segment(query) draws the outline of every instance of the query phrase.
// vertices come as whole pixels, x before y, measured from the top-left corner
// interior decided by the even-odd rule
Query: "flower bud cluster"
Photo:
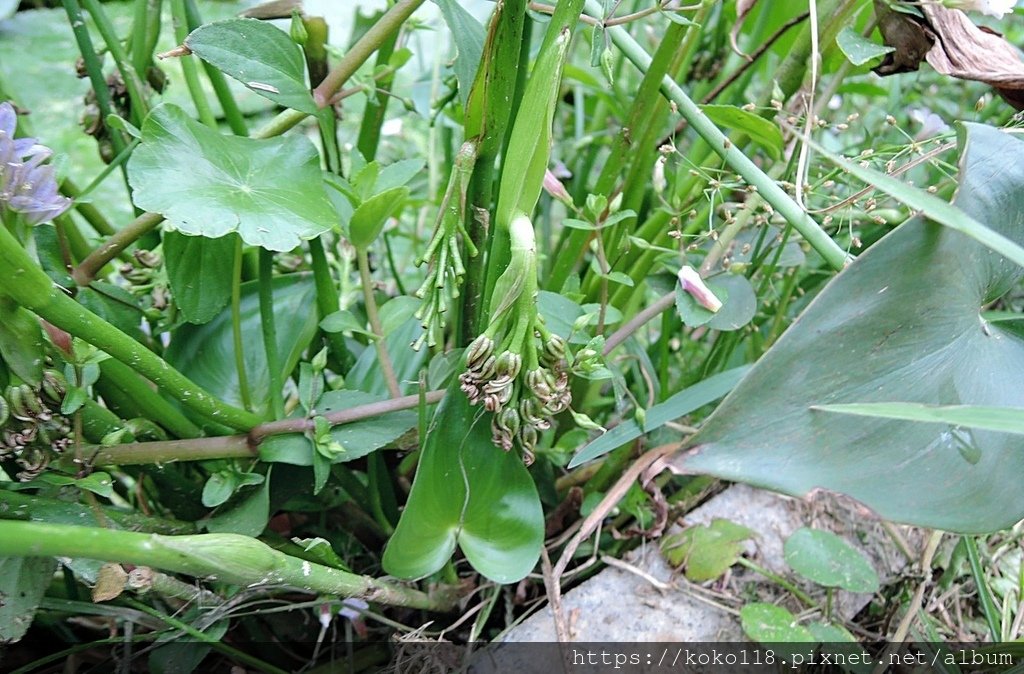
[[[437,334],[442,333],[446,325],[447,308],[460,294],[459,288],[466,272],[460,249],[460,240],[469,257],[475,257],[478,252],[465,227],[466,191],[476,157],[476,146],[472,143],[465,143],[457,156],[451,177],[439,211],[433,235],[424,252],[417,260],[417,265],[428,264],[424,281],[415,294],[423,301],[415,315],[422,323],[425,332],[412,344],[414,349],[419,350],[425,342],[432,347],[437,343]]]
[[[461,388],[472,404],[480,404],[488,411],[493,413],[491,428],[493,442],[506,451],[511,451],[516,444],[523,450],[525,463],[532,463],[540,433],[550,428],[553,416],[567,409],[571,401],[565,357],[565,343],[563,339],[545,330],[541,324],[522,348],[524,354],[507,349],[495,356],[495,341],[486,334],[478,336],[466,351],[467,370],[460,376]]]
[[[13,461],[19,470],[15,476],[18,480],[29,481],[39,475],[55,457],[61,454],[72,446],[72,424],[68,418],[60,414],[60,406],[66,392],[66,386],[63,376],[55,370],[46,370],[39,390],[27,384],[7,386],[0,400],[0,462]]]

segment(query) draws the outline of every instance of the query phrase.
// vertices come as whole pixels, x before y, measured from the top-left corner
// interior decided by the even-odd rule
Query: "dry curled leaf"
[[[116,599],[124,590],[128,575],[121,565],[114,563],[106,563],[101,566],[97,575],[97,579],[91,593],[93,602],[96,603]]]
[[[880,76],[916,70],[921,60],[925,60],[939,73],[960,79],[984,82],[992,86],[1015,108],[1024,110],[1024,65],[1016,48],[999,34],[975,24],[963,11],[946,7],[938,3],[922,3],[919,7],[923,14],[922,18],[891,10],[885,3],[876,0],[875,7],[880,29],[887,45],[897,49],[875,70]]]

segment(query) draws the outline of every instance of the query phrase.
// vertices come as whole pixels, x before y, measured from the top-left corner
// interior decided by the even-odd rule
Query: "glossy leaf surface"
[[[236,231],[247,244],[277,251],[287,251],[331,229],[336,222],[337,215],[324,190],[318,154],[312,143],[302,135],[257,140],[223,135],[189,118],[182,109],[170,103],[154,108],[143,125],[143,141],[129,159],[128,172],[136,206],[165,216],[168,222],[163,226],[188,234],[217,238]]]
[[[270,23],[254,19],[236,18],[203,25],[192,32],[185,40],[185,44],[193,53],[256,93],[277,103],[312,115],[319,112],[306,83],[306,66],[300,47],[285,33]]]
[[[1018,373],[1024,370],[1024,340],[1011,321],[989,323],[982,318],[982,308],[1008,291],[1021,278],[1021,268],[962,233],[919,217],[909,220],[876,244],[833,280],[721,405],[695,438],[683,464],[686,468],[799,496],[821,488],[851,495],[891,520],[962,532],[991,531],[1011,525],[1024,516],[1024,492],[1018,486],[1024,464],[1019,435],[979,430],[956,433],[953,427],[841,415],[811,408],[822,405],[895,401],[947,405],[1024,406]],[[969,124],[961,135],[962,151],[956,207],[991,230],[1016,242],[1024,241],[1024,142],[990,127]]]
[[[422,453],[410,496],[396,530],[385,551],[382,564],[388,573],[401,578],[419,578],[438,571],[449,559],[458,545],[475,569],[490,580],[501,583],[517,582],[528,574],[538,561],[544,533],[543,513],[534,482],[517,453],[503,451],[491,443],[490,416],[470,404],[456,385],[451,387],[435,415]]]
[[[232,265],[228,263],[234,253],[237,240],[233,234],[214,239],[201,236],[187,236],[179,232],[169,231],[163,235],[163,249],[169,283],[176,304],[190,323],[202,324],[209,321],[221,311],[230,299],[232,280]]]
[[[230,404],[242,405],[235,362],[230,308],[226,308],[211,321],[203,325],[184,325],[176,331],[165,354],[167,361],[200,386]],[[288,376],[316,332],[316,313],[308,309],[314,304],[315,289],[311,276],[293,274],[274,278],[274,312],[277,331],[278,350],[282,366],[282,380]],[[262,334],[256,282],[250,282],[242,285],[241,317],[244,357],[253,403],[257,410],[265,410],[269,402],[269,377]]]

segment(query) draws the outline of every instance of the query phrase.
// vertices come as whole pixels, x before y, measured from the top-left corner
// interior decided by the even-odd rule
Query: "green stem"
[[[316,429],[312,418],[291,418],[263,423],[255,427],[246,435],[224,436],[183,440],[157,441],[107,446],[88,446],[83,448],[83,453],[91,458],[95,465],[125,465],[233,458],[253,458],[262,440],[269,436],[290,433],[307,433]],[[355,406],[323,415],[332,426],[368,419],[399,410],[418,408],[425,413],[427,406],[439,402],[444,396],[444,390],[434,390],[420,395],[411,395]]]
[[[106,119],[113,111],[113,104],[103,71],[102,62],[98,56],[94,46],[83,14],[78,0],[62,0],[72,30],[87,73],[89,77],[104,126],[108,130],[111,143],[116,154],[120,154],[126,148],[126,143],[120,131],[106,127]]]
[[[739,564],[756,572],[772,581],[788,591],[808,607],[814,607],[818,604],[808,595],[786,579],[776,574],[744,557],[741,556],[736,559]]]
[[[379,364],[390,394],[392,398],[398,398],[402,396],[400,385],[387,349],[386,343],[375,300],[369,266],[367,249],[357,249],[357,260],[367,316],[374,336],[374,344],[377,352]]]
[[[142,84],[137,72],[132,65],[113,24],[98,0],[82,0],[84,6],[92,18],[101,36],[121,75],[131,103],[132,120],[137,126],[141,126],[142,121],[147,115],[149,108]],[[144,35],[138,37],[144,40]]]
[[[676,105],[677,109],[690,125],[713,149],[726,163],[749,183],[757,188],[761,196],[800,233],[809,244],[836,270],[841,270],[850,258],[806,212],[776,183],[772,180],[735,146],[729,140],[700,110],[675,81],[665,77],[662,83],[662,93]],[[623,28],[617,26],[606,29],[614,43],[639,70],[646,72],[651,64],[651,57]],[[587,0],[586,13],[599,17],[602,9],[597,0]]]
[[[453,588],[445,588],[432,596],[416,590],[314,563],[283,554],[252,538],[234,534],[217,534],[170,536],[88,527],[6,520],[0,522],[0,556],[51,556],[94,559],[147,566],[246,587],[282,584],[318,593],[363,599],[384,604],[444,612],[453,607],[459,596]]]
[[[83,193],[71,179],[66,179],[61,183],[60,190],[62,194],[75,200],[74,208],[96,232],[98,234],[104,236],[111,236],[116,233],[115,229],[101,212],[91,203],[76,201]]]
[[[103,267],[142,236],[152,230],[165,219],[160,214],[146,212],[141,215],[113,235],[101,246],[88,255],[72,272],[72,276],[77,284],[81,287],[88,286]]]
[[[200,120],[203,124],[215,130],[219,127],[201,84],[195,59],[189,58],[180,58],[179,61],[186,84]],[[183,44],[189,32],[184,0],[171,0],[170,4],[175,38],[178,43]]]
[[[226,120],[233,133],[240,136],[247,136],[249,132],[246,122],[232,94],[227,80],[223,73],[203,60],[203,68],[213,88]],[[203,23],[194,0],[185,0],[185,14],[188,31],[194,30]]]
[[[200,643],[204,643],[228,657],[232,659],[269,674],[287,674],[286,671],[266,663],[259,659],[222,642],[220,638],[213,637],[192,626],[136,600],[124,597],[121,601],[134,608],[158,619],[170,626],[188,635]]]
[[[241,312],[240,307],[243,258],[243,248],[241,238],[237,237],[233,266],[231,297],[231,312],[234,358],[239,387],[239,394],[243,406],[247,411],[252,411],[252,404],[248,378],[245,366],[244,347],[241,323]]]
[[[274,418],[284,418],[283,385],[281,367],[278,351],[277,335],[274,312],[273,289],[272,285],[273,277],[273,264],[274,252],[261,248],[259,252],[259,264],[258,287],[262,334],[265,346],[266,362],[269,376],[271,408]]]
[[[151,59],[151,54],[146,52],[147,42],[146,38],[150,0],[134,0],[134,12],[131,35],[131,62],[136,72],[143,72]]]
[[[327,106],[332,98],[370,56],[396,32],[419,6],[423,4],[424,0],[399,0],[353,45],[346,51],[345,55],[339,63],[316,88],[313,93],[317,105],[322,108]]]
[[[321,320],[328,315],[339,310],[338,292],[333,281],[323,245],[322,236],[308,241],[311,257],[311,262],[316,290],[316,299],[318,315]],[[345,364],[351,360],[351,354],[341,333],[333,333],[325,332],[324,336],[331,353],[340,363]]]
[[[507,0],[496,8],[490,28],[483,61],[480,67],[483,72],[477,79],[470,94],[464,129],[467,138],[479,138],[478,152],[465,199],[464,225],[470,241],[480,253],[467,261],[463,286],[458,338],[460,344],[468,344],[483,328],[478,324],[486,266],[484,252],[490,249],[488,222],[478,217],[480,212],[493,214],[492,203],[496,161],[507,133],[513,106],[509,104],[514,98],[519,77],[522,51],[528,52],[529,35],[524,39],[524,29],[527,21],[526,0]]]
[[[5,227],[0,227],[0,269],[5,270],[0,276],[0,290],[52,324],[106,352],[146,377],[194,411],[212,420],[240,430],[248,430],[259,423],[260,419],[252,414],[224,403],[195,384],[151,351],[121,331],[70,298],[41,270]]]
[[[389,90],[393,82],[394,76],[393,72],[376,83],[377,91],[374,96],[368,97],[360,125],[356,146],[359,151],[368,162],[373,161],[376,156],[380,138],[380,133],[390,99]],[[400,30],[395,30],[381,43],[377,51],[376,68],[379,69],[387,67],[399,38]]]
[[[167,431],[180,438],[197,438],[203,435],[202,431],[177,408],[158,393],[131,368],[117,360],[109,359],[100,363],[100,368],[103,379],[115,389],[117,394],[124,396],[147,418],[164,427]]]

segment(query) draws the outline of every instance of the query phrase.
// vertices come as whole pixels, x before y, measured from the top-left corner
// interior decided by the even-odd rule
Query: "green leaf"
[[[876,572],[860,552],[832,532],[804,527],[793,533],[785,542],[784,551],[786,562],[795,572],[812,581],[825,587],[836,587],[853,592],[871,593],[879,589],[879,579]]]
[[[726,395],[740,380],[749,369],[747,365],[714,375],[694,385],[676,393],[664,401],[648,409],[645,414],[645,423],[643,428],[634,420],[624,421],[587,445],[570,461],[568,468],[572,468],[599,457],[606,453],[662,426],[666,423],[690,413]]]
[[[457,51],[453,66],[459,86],[459,92],[463,106],[466,106],[470,90],[473,84],[478,66],[481,61],[485,36],[484,27],[456,0],[433,0],[438,6],[452,35]]]
[[[164,355],[167,361],[197,384],[227,403],[240,406],[241,402],[235,359],[230,308],[225,310],[205,325],[183,325],[175,331]],[[273,281],[274,312],[277,330],[278,350],[282,366],[281,379],[288,377],[315,334],[317,322],[316,312],[308,309],[314,305],[315,287],[311,277],[302,273],[276,277]],[[269,403],[270,385],[260,320],[257,282],[243,283],[240,309],[245,366],[254,407],[260,412],[266,411]]]
[[[21,639],[31,624],[38,606],[56,571],[57,563],[53,558],[41,557],[0,557],[0,578],[4,579],[3,586],[0,590],[0,643],[16,642]]]
[[[419,372],[426,362],[428,350],[415,351],[411,345],[422,333],[421,321],[410,315],[399,323],[387,319],[385,310],[392,305],[406,304],[403,310],[410,304],[418,305],[414,298],[408,297],[403,298],[399,297],[392,300],[381,308],[381,320],[388,352],[391,358],[399,382],[404,394],[410,394],[415,391]],[[363,350],[346,378],[346,384],[353,388],[376,394],[385,395],[389,392],[378,361],[376,349],[371,347]],[[408,304],[405,300],[412,300]]]
[[[918,422],[935,423],[1024,435],[1024,408],[997,407],[964,405],[956,406],[928,405],[916,403],[885,402],[881,403],[844,404],[815,406],[811,409],[837,413],[876,418],[899,419]]]
[[[351,332],[369,335],[374,334],[370,330],[355,317],[350,311],[344,310],[340,310],[327,315],[320,321],[319,326],[323,331],[331,333],[347,332]]]
[[[425,166],[425,161],[420,158],[415,158],[397,161],[381,168],[374,185],[374,192],[381,192],[405,185],[422,172]]]
[[[683,290],[680,284],[676,284],[675,291],[675,302],[677,311],[684,325],[691,327],[698,327],[709,323],[716,317],[716,313],[704,307],[689,293]],[[729,293],[724,285],[715,280],[706,283],[707,287],[723,305],[720,311],[729,303]]]
[[[349,225],[349,240],[358,249],[366,249],[376,240],[388,219],[403,206],[409,194],[409,189],[403,186],[389,189],[375,195],[364,201],[357,207],[352,215]]]
[[[229,508],[205,521],[207,531],[214,533],[232,533],[255,537],[262,533],[269,518],[270,498],[270,477],[269,472],[262,485],[255,489],[242,490],[229,504]]]
[[[268,139],[252,139],[223,135],[189,118],[182,109],[169,103],[154,108],[143,123],[143,140],[133,153],[128,163],[128,173],[135,203],[140,208],[159,213],[167,219],[165,226],[186,234],[217,238],[236,231],[247,244],[278,251],[287,251],[329,230],[336,224],[337,215],[325,193],[317,150],[303,135],[292,135]]]
[[[741,624],[744,631],[749,637],[759,642],[765,643],[814,642],[814,638],[810,631],[798,624],[796,617],[783,607],[765,603],[752,603],[744,606],[740,612]]]
[[[89,491],[104,497],[109,498],[114,495],[112,480],[108,473],[100,471],[91,474],[83,478],[77,478],[50,472],[43,473],[37,478],[39,482],[62,486],[72,485],[84,490]]]
[[[700,105],[700,109],[709,119],[717,125],[745,133],[758,145],[764,149],[773,160],[781,159],[784,143],[781,131],[774,123],[756,114],[731,105]]]
[[[449,560],[458,544],[475,570],[496,583],[512,583],[521,580],[533,569],[539,559],[544,533],[543,513],[534,482],[517,453],[502,451],[491,443],[489,416],[470,404],[455,383],[448,391],[436,414],[426,440],[407,505],[383,555],[383,568],[393,576],[409,579],[423,577],[438,571]]]
[[[168,278],[175,302],[188,322],[198,324],[206,323],[222,310],[230,298],[232,282],[232,266],[226,263],[234,254],[236,246],[236,236],[231,234],[215,239],[202,236],[188,236],[172,230],[163,235],[163,250]]]
[[[713,283],[708,285],[715,291],[717,297],[723,302],[723,306],[715,313],[707,324],[711,328],[722,331],[735,331],[747,326],[753,318],[757,309],[757,297],[749,280],[744,276],[736,274],[725,274],[714,279]]]
[[[964,430],[959,434],[937,425],[835,414],[812,409],[824,405],[901,401],[921,404],[1024,407],[1024,391],[1013,373],[1024,371],[1024,336],[1010,327],[1018,321],[987,323],[981,312],[1020,281],[1022,268],[960,232],[917,216],[879,240],[829,284],[713,414],[691,442],[684,468],[799,496],[820,489],[848,494],[889,520],[960,532],[989,532],[1013,525],[1024,516],[1024,494],[1017,479],[1024,467],[1019,435],[989,430]],[[946,206],[974,222],[987,223],[989,232],[1024,242],[1024,142],[993,128],[973,124],[966,126],[955,206]]]
[[[45,358],[45,344],[39,320],[36,316],[7,297],[0,297],[0,355],[9,369],[26,383],[36,386],[40,384]]]
[[[287,34],[270,23],[254,19],[235,18],[200,26],[185,39],[185,46],[205,61],[243,84],[251,90],[283,106],[313,115],[319,112],[307,85],[305,62],[301,49]]]
[[[877,44],[862,36],[859,32],[848,26],[841,30],[836,38],[837,45],[850,62],[857,67],[875,59],[895,51],[893,47]]]
[[[725,573],[736,561],[743,551],[743,542],[752,537],[754,533],[749,529],[728,520],[716,518],[707,526],[700,525],[690,527],[678,534],[667,536],[662,541],[662,551],[670,565],[677,567],[683,566],[686,578],[693,582],[699,583],[716,579]]]
[[[204,506],[208,508],[213,508],[221,505],[226,502],[234,492],[238,485],[234,478],[235,474],[233,471],[225,469],[217,472],[211,475],[206,482],[203,489],[201,499]]]
[[[342,446],[345,450],[332,457],[332,462],[337,463],[358,459],[392,442],[414,427],[418,418],[415,410],[402,410],[335,426],[330,431],[330,438]],[[313,464],[313,452],[311,444],[305,435],[296,433],[272,436],[264,440],[260,446],[260,458],[264,461],[308,466]],[[340,390],[324,393],[315,405],[316,413],[323,415],[386,399],[385,396],[375,395],[361,391]]]

